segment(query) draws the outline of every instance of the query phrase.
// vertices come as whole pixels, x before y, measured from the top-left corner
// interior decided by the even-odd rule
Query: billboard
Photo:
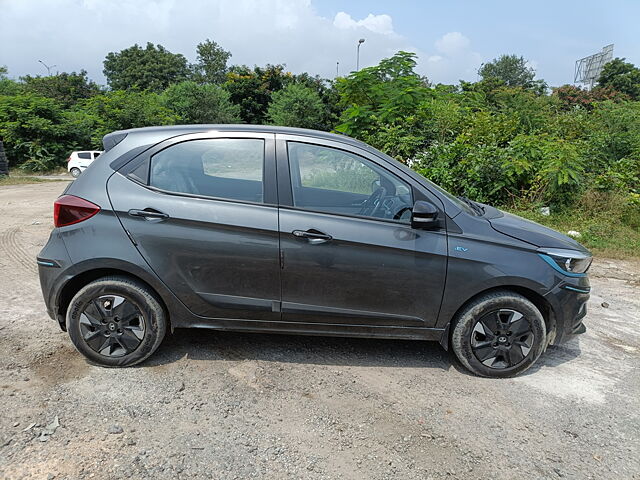
[[[613,51],[614,45],[611,44],[604,47],[601,52],[585,57],[576,61],[574,79],[574,83],[580,83],[584,84],[590,89],[595,85],[605,64],[612,60],[613,56]]]

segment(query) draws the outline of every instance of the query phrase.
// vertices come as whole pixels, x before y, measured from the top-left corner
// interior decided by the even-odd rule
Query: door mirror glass
[[[435,228],[437,226],[438,212],[437,208],[429,202],[419,200],[414,203],[411,218],[411,224],[412,228],[425,229]]]

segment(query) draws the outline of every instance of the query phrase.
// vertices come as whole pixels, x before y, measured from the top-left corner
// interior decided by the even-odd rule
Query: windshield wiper
[[[463,196],[459,196],[456,198],[458,198],[473,209],[479,216],[484,215],[485,211],[483,207],[469,198]]]

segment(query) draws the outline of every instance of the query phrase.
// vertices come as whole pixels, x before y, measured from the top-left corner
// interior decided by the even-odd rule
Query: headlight
[[[540,256],[552,266],[563,273],[572,274],[585,274],[592,262],[592,257],[590,254],[574,250],[552,249],[541,249],[539,252]]]

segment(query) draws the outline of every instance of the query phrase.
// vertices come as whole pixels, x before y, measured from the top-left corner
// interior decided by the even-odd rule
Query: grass
[[[44,183],[56,181],[63,181],[66,179],[55,179],[47,180],[35,177],[29,176],[21,176],[17,177],[11,176],[6,176],[2,175],[4,176],[0,176],[0,187],[5,186],[16,185],[29,184],[40,183]]]
[[[12,168],[10,171],[10,175],[21,176],[31,176],[54,175],[59,175],[67,173],[67,167],[56,167],[52,169],[45,171],[32,171],[19,168]]]
[[[544,216],[536,209],[509,210],[513,213],[547,226],[565,234],[571,230],[580,232],[581,236],[577,240],[592,251],[596,255],[611,258],[640,258],[640,207],[629,205],[624,197],[594,192],[589,192],[577,205],[570,209],[554,212],[548,216]]]
[[[49,179],[37,178],[44,175],[51,176],[66,174],[67,170],[63,166],[46,172],[32,172],[17,168],[10,169],[9,176],[0,175],[0,186],[18,185],[67,180],[66,178],[58,178],[54,177]]]

